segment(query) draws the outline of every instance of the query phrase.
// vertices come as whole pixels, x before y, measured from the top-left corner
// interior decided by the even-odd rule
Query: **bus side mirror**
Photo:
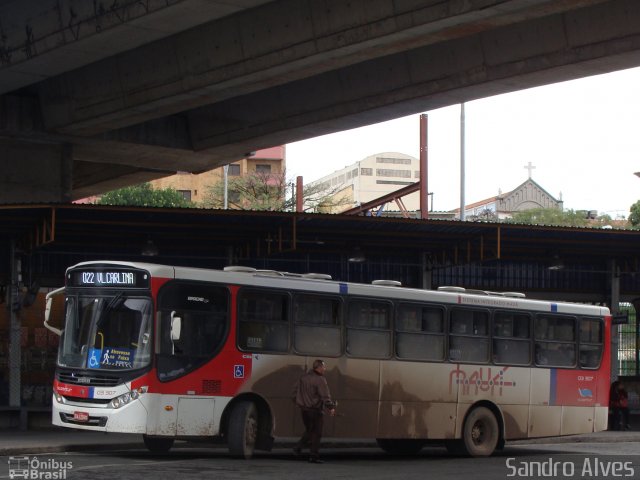
[[[180,340],[181,334],[181,317],[177,316],[175,311],[171,311],[171,340],[174,341]]]
[[[45,313],[44,326],[49,330],[56,334],[56,335],[61,336],[62,330],[54,327],[49,324],[50,317],[53,298],[58,295],[63,294],[65,290],[65,287],[62,287],[50,292],[46,296]]]

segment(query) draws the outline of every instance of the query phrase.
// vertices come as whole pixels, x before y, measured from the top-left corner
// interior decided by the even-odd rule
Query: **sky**
[[[465,103],[465,160],[466,170],[465,203],[470,204],[514,189],[528,178],[527,163],[533,164],[532,178],[551,195],[564,201],[564,209],[583,210],[596,210],[613,218],[628,217],[630,206],[640,199],[640,179],[633,174],[640,171],[640,67],[486,98]],[[419,113],[407,117],[293,143],[287,145],[287,173],[293,177],[302,175],[306,184],[376,153],[399,152],[419,158]],[[428,190],[433,193],[433,209],[439,211],[451,210],[460,206],[460,104],[423,113],[428,114]]]

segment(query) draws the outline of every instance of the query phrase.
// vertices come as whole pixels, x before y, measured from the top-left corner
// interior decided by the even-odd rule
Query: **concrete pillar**
[[[26,203],[70,202],[72,185],[72,145],[28,143],[17,141],[0,141],[0,163],[2,170],[0,177],[0,204]]]

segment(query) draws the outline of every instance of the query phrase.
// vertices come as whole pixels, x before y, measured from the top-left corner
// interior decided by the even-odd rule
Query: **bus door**
[[[215,402],[210,386],[221,384],[224,373],[216,366],[215,359],[222,349],[229,330],[229,293],[225,287],[196,282],[172,281],[161,288],[158,297],[158,327],[156,346],[157,374],[163,394],[159,404],[153,411],[155,418],[150,421],[150,433],[163,434],[170,432],[179,435],[209,435],[215,432]]]

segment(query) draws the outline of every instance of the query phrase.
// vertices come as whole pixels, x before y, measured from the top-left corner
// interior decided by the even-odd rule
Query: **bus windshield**
[[[152,304],[150,298],[136,297],[126,297],[121,292],[112,296],[70,296],[66,298],[65,321],[58,358],[58,366],[106,370],[142,368],[150,363],[151,349]]]

